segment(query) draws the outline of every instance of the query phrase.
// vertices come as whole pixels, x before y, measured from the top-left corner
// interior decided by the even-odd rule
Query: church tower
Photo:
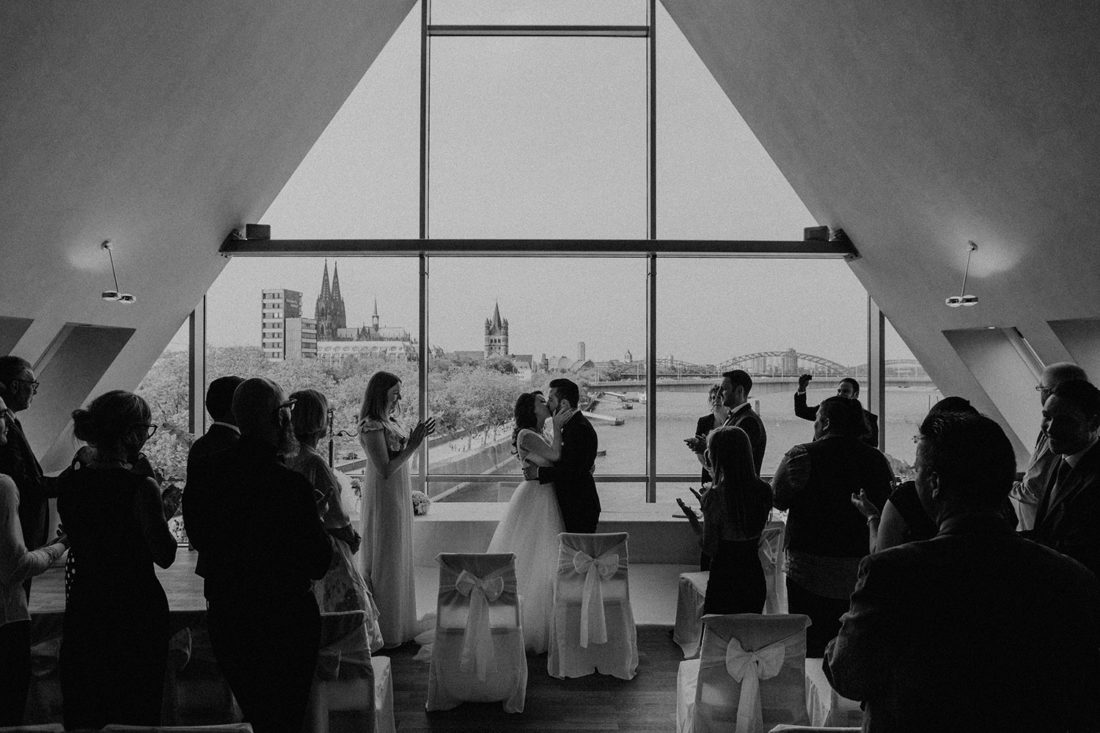
[[[315,314],[318,341],[331,341],[338,340],[338,330],[346,327],[346,317],[345,306],[340,290],[338,271],[338,265],[334,262],[333,281],[330,287],[327,259],[325,260],[321,292],[317,299],[315,307]]]
[[[496,303],[492,317],[485,321],[485,346],[484,355],[486,359],[495,356],[506,356],[510,353],[509,348],[508,320],[501,320],[498,302]]]

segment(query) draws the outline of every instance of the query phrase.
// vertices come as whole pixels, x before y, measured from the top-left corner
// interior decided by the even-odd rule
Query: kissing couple
[[[516,489],[489,545],[488,553],[515,553],[518,591],[523,599],[522,613],[525,647],[530,654],[547,652],[553,581],[558,562],[558,533],[563,532],[595,533],[601,508],[593,477],[598,441],[594,428],[578,408],[579,387],[569,379],[560,378],[550,381],[548,398],[538,391],[522,394],[517,400],[514,411],[515,425],[513,436],[514,451],[523,468],[525,480]],[[552,437],[548,441],[543,431],[548,420],[552,426]]]

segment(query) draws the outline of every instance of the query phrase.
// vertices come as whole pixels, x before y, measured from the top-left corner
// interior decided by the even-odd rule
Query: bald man
[[[1018,530],[1030,530],[1034,528],[1037,510],[1045,491],[1052,467],[1056,461],[1057,455],[1051,451],[1046,431],[1041,428],[1030,460],[1020,479],[1014,482],[1010,495],[1019,518]],[[1059,362],[1046,366],[1041,375],[1039,383],[1035,388],[1039,395],[1041,409],[1055,388],[1061,383],[1076,380],[1089,381],[1085,370],[1075,364],[1068,362]]]

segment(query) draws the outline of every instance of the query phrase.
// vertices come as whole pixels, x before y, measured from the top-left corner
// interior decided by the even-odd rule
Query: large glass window
[[[657,329],[656,457],[658,474],[700,474],[699,462],[682,441],[695,434],[698,419],[709,413],[708,391],[721,381],[720,372],[741,368],[754,380],[748,403],[762,416],[767,432],[767,446],[760,472],[771,475],[790,446],[812,440],[812,423],[794,415],[794,394],[800,373],[813,374],[806,400],[812,406],[835,393],[838,379],[853,375],[865,384],[866,364],[866,294],[850,270],[842,261],[699,258],[662,258],[658,260]],[[667,490],[682,496],[682,488],[673,483]],[[659,487],[659,498],[668,493]]]
[[[645,258],[433,257],[429,266],[429,341],[432,352],[429,371],[428,408],[455,440],[429,446],[429,469],[432,474],[474,474],[511,477],[502,483],[431,481],[432,496],[449,501],[478,501],[507,499],[521,469],[511,452],[513,408],[519,394],[537,389],[547,393],[549,380],[565,376],[581,386],[583,404],[597,431],[601,452],[596,461],[596,475],[645,475],[645,412],[623,409],[630,406],[614,396],[637,353],[640,360],[645,347]],[[636,489],[631,501],[641,502],[645,494]],[[627,492],[615,486],[613,493]]]
[[[886,368],[885,373],[885,443],[882,449],[890,461],[896,475],[900,478],[912,478],[912,465],[915,459],[916,445],[914,440],[923,419],[931,407],[944,396],[887,319],[885,345]]]

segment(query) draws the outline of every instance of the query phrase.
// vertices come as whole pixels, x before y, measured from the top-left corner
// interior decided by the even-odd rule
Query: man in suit
[[[49,535],[50,517],[48,499],[56,496],[56,480],[44,475],[24,433],[20,421],[13,416],[10,421],[7,444],[0,446],[0,473],[10,476],[16,485],[19,495],[19,519],[26,547],[33,550],[46,544]],[[10,355],[0,357],[0,396],[14,414],[28,409],[37,393],[39,384],[29,362],[19,357]],[[28,578],[24,586],[29,599],[31,582]]]
[[[1084,380],[1072,380],[1061,383],[1052,391],[1043,408],[1043,428],[1049,440],[1050,451],[1055,456],[1042,501],[1038,505],[1034,529],[1031,538],[1079,561],[1095,573],[1100,574],[1100,441],[1100,390]]]
[[[204,563],[204,589],[208,604],[208,626],[214,653],[245,716],[257,733],[301,733],[320,640],[320,613],[311,589],[311,580],[323,578],[331,560],[332,546],[318,516],[308,480],[281,464],[279,456],[291,439],[290,408],[279,387],[268,379],[247,379],[235,390],[232,409],[242,435],[235,445],[193,465],[184,494],[184,514],[188,535]]]
[[[924,419],[916,456],[916,486],[922,504],[939,525],[934,539],[901,545],[866,557],[839,634],[826,649],[823,667],[834,689],[844,696],[865,702],[863,731],[1043,731],[1096,730],[1097,694],[1100,683],[1100,581],[1079,563],[1017,535],[997,513],[1013,482],[1014,449],[1000,427],[986,416],[944,412]]]
[[[235,390],[244,380],[238,376],[223,376],[212,381],[208,388],[205,401],[207,411],[213,419],[213,423],[204,435],[195,440],[189,451],[187,461],[189,473],[194,462],[226,449],[236,444],[240,437],[240,432],[232,411],[232,401]]]
[[[766,447],[767,437],[764,425],[760,417],[753,411],[748,399],[752,386],[751,377],[744,370],[734,370],[723,373],[721,396],[724,404],[730,410],[724,425],[738,427],[745,431],[749,438],[752,449],[756,472],[759,476]]]
[[[826,643],[836,634],[857,579],[860,560],[868,553],[868,536],[865,516],[852,505],[851,497],[863,491],[880,512],[889,495],[893,476],[888,461],[880,452],[861,441],[863,425],[862,408],[858,401],[835,396],[824,400],[818,408],[813,442],[794,446],[785,454],[773,478],[774,501],[777,508],[788,511],[786,528],[788,605],[791,613],[805,613],[811,617],[812,625],[807,632],[807,656],[821,657]]]
[[[1034,528],[1037,509],[1042,499],[1057,457],[1051,450],[1046,432],[1040,429],[1033,452],[1026,468],[1019,480],[1015,481],[1010,495],[1017,513],[1021,530],[1030,530]],[[1058,362],[1045,367],[1035,388],[1039,395],[1041,410],[1053,391],[1060,383],[1072,380],[1088,380],[1087,374],[1080,366],[1067,362]]]
[[[525,478],[543,483],[552,482],[567,532],[592,533],[596,531],[601,507],[592,472],[598,447],[597,434],[588,419],[578,410],[562,427],[562,446],[560,458],[552,467],[526,466],[524,472]],[[559,378],[550,381],[547,403],[552,413],[577,408],[579,401],[579,387],[569,379]]]
[[[818,406],[808,407],[806,390],[808,383],[813,379],[811,374],[802,374],[798,380],[798,387],[794,396],[794,408],[796,416],[809,421],[815,421]],[[863,413],[866,428],[860,439],[873,447],[878,447],[878,420],[876,415],[865,409]],[[838,384],[837,389],[837,396],[852,399],[859,399],[860,389],[859,382],[852,378],[842,378]]]

